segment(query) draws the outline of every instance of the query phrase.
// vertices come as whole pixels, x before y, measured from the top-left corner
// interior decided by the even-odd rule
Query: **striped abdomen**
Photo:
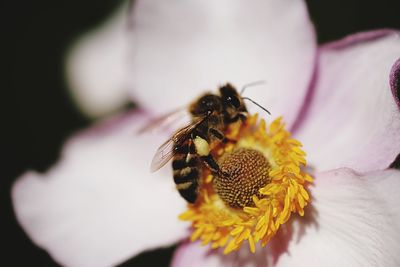
[[[198,187],[199,179],[200,175],[198,166],[200,162],[194,145],[191,139],[187,139],[182,145],[175,147],[176,151],[172,162],[173,172],[173,176],[176,187],[180,194],[184,199],[190,203],[194,203],[196,201],[198,193]]]

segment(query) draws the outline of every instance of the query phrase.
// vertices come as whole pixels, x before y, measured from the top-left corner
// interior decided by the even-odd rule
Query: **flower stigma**
[[[306,166],[305,153],[301,148],[301,143],[291,137],[290,133],[286,131],[281,117],[276,119],[269,125],[255,114],[251,116],[244,122],[238,122],[230,124],[224,135],[230,140],[226,143],[218,142],[211,144],[211,153],[218,162],[222,171],[227,176],[212,174],[205,166],[202,170],[198,197],[195,204],[188,204],[188,209],[178,217],[182,220],[190,221],[193,230],[191,241],[201,240],[203,245],[211,244],[212,249],[224,248],[224,255],[236,250],[247,240],[251,252],[255,253],[257,242],[264,248],[281,226],[289,220],[291,213],[298,213],[300,217],[304,215],[304,208],[311,200],[305,188],[314,179],[302,169]]]

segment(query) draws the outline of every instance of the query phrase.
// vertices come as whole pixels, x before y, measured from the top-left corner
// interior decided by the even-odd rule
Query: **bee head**
[[[229,83],[219,88],[222,100],[224,112],[225,111],[229,117],[234,117],[237,113],[246,111],[246,108],[243,102],[242,98],[237,91],[237,90]]]
[[[242,89],[240,95],[232,85],[228,83],[224,86],[220,88],[220,92],[223,104],[224,113],[226,118],[232,118],[239,114],[247,113],[247,109],[244,103],[244,100],[248,100],[266,112],[270,115],[271,113],[265,108],[253,100],[248,97],[243,97],[242,94],[247,87],[257,85],[265,81],[258,81],[245,85]]]
[[[190,110],[191,114],[199,116],[200,115],[206,115],[213,112],[221,112],[222,110],[222,105],[220,97],[216,95],[210,94],[206,94],[198,99],[195,103],[191,105]]]

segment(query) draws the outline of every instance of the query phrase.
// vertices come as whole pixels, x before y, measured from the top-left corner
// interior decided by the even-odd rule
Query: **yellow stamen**
[[[193,229],[191,237],[192,241],[200,239],[202,244],[211,244],[212,249],[224,247],[224,255],[236,250],[247,240],[251,252],[256,252],[256,245],[258,241],[263,248],[279,229],[281,225],[289,221],[291,213],[297,213],[303,217],[304,209],[311,200],[305,188],[307,184],[313,181],[312,177],[303,170],[306,164],[305,153],[301,148],[301,143],[291,137],[289,132],[285,128],[281,118],[276,119],[269,125],[262,119],[258,122],[258,116],[249,116],[245,123],[238,122],[231,125],[224,134],[233,142],[224,143],[210,144],[210,152],[229,176],[225,177],[213,176],[208,170],[204,171],[198,198],[195,204],[189,204],[187,211],[180,215],[180,220],[191,221]]]

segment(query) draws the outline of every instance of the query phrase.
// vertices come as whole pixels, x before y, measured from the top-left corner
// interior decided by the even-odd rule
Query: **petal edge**
[[[32,240],[41,247],[47,250],[56,261],[65,266],[108,266],[117,264],[146,249],[150,249],[176,242],[187,235],[186,225],[178,220],[177,215],[185,208],[185,203],[177,194],[167,169],[151,175],[148,169],[155,146],[161,141],[153,136],[135,136],[135,132],[145,119],[143,114],[136,113],[132,115],[118,117],[89,129],[71,138],[64,147],[60,161],[43,175],[30,171],[17,180],[12,189],[12,199],[17,219]]]

